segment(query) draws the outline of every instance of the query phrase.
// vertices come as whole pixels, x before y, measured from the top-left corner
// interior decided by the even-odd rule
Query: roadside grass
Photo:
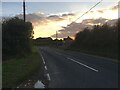
[[[5,88],[11,88],[16,87],[24,81],[35,72],[38,70],[38,67],[39,69],[42,61],[41,58],[38,53],[37,50],[38,49],[34,46],[32,50],[32,53],[27,55],[24,57],[22,57],[18,59],[19,58],[14,58],[10,60],[4,61],[2,65],[2,87]]]

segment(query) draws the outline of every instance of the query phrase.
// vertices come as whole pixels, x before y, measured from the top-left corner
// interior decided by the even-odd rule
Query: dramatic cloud
[[[107,24],[112,26],[113,25],[117,23],[118,19],[115,19],[107,21]]]
[[[90,27],[90,25],[85,25],[82,23],[72,23],[71,25],[65,28],[58,31],[58,38],[64,38],[68,36],[72,37],[73,39],[75,35],[75,34],[82,30],[82,29],[86,27]],[[55,38],[57,36],[55,34],[51,36]]]
[[[46,18],[49,20],[54,21],[58,21],[65,20],[63,18],[57,15],[52,15]]]
[[[117,19],[111,20],[109,20],[104,18],[101,18],[97,19],[86,19],[84,20],[80,23],[73,23],[67,27],[58,31],[58,38],[64,38],[68,36],[72,37],[74,40],[74,38],[76,34],[77,33],[81,31],[85,28],[88,27],[88,28],[92,28],[93,25],[102,25],[106,23],[110,25],[114,25],[117,21]],[[57,36],[55,34],[51,36],[55,38]]]
[[[62,29],[63,26],[67,26],[67,25],[70,21],[71,20],[74,18],[75,14],[71,13],[66,13],[58,14],[54,15],[56,14],[51,15],[47,15],[41,12],[35,12],[37,13],[28,14],[26,15],[26,19],[27,21],[31,21],[34,27],[34,38],[41,37],[49,37],[54,34],[57,30]],[[21,18],[22,20],[23,16],[22,14],[16,16],[20,18]]]
[[[114,6],[110,9],[112,10],[116,10],[120,9],[120,5],[115,5],[117,6]]]
[[[36,13],[28,14],[26,15],[26,19],[27,21],[36,22],[39,20],[43,20],[41,21],[45,20],[45,17],[43,13],[38,12]],[[17,15],[16,16],[22,19],[23,17],[23,15],[21,14]]]
[[[101,17],[109,19],[113,19],[118,18],[118,10],[120,10],[120,5],[116,5],[108,8],[97,9],[99,10],[90,11],[89,15],[91,15],[92,17],[92,15],[96,18],[97,16],[97,18],[100,17]],[[96,16],[95,17],[95,15],[96,15]]]
[[[118,17],[118,11],[117,11],[120,6],[118,5],[116,5],[116,6],[104,9],[105,8],[98,10],[100,9],[92,11],[87,14],[83,17],[78,20],[77,21],[77,22],[72,23],[69,27],[65,28],[63,27],[65,27],[71,23],[72,21],[77,20],[75,19],[79,17],[85,12],[76,12],[72,13],[66,12],[55,14],[49,14],[49,15],[42,12],[37,12],[29,14],[26,15],[26,19],[27,21],[31,21],[34,27],[34,38],[43,37],[51,37],[51,35],[54,39],[56,35],[55,34],[57,30],[58,32],[58,37],[61,38],[65,37],[70,36],[74,38],[75,34],[80,31],[84,29],[85,27],[89,27],[90,28],[94,25],[99,25],[103,24],[107,22],[108,24],[113,25],[116,21],[115,19],[119,18]],[[18,18],[23,18],[23,15],[21,14],[16,16],[20,17]]]
[[[102,10],[96,10],[100,13],[104,13],[104,11]]]
[[[89,25],[104,24],[108,19],[102,18],[98,18],[100,19],[86,19],[81,22],[86,25],[86,24]]]

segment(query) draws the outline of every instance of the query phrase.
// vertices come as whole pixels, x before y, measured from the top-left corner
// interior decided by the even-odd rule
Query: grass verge
[[[36,47],[33,47],[33,51],[30,55],[29,53],[26,57],[19,58],[18,60],[18,58],[14,58],[10,60],[8,60],[4,62],[3,61],[2,68],[2,73],[3,71],[2,76],[2,80],[3,78],[2,83],[2,87],[5,88],[11,88],[15,87],[21,83],[25,80],[35,72],[37,71],[41,64],[41,61],[43,61],[39,59],[41,59],[37,51]]]

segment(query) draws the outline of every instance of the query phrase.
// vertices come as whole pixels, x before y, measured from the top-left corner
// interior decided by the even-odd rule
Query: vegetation
[[[20,56],[20,57],[25,55],[25,53],[27,53],[31,52],[31,41],[33,37],[33,30],[32,23],[28,22],[24,22],[23,20],[16,17],[13,18],[4,20],[2,24],[2,47],[3,45],[2,50],[3,60],[7,60],[12,57]]]
[[[38,52],[37,52],[35,47],[33,47],[32,53],[31,53],[25,57],[21,58],[16,58],[4,61],[3,64],[2,71],[3,69],[2,73],[3,71],[2,76],[2,87],[5,88],[10,88],[15,87],[16,89],[17,85],[18,85],[22,83],[23,81],[28,79],[29,77],[30,76],[34,74],[34,71],[35,73],[38,69],[39,68],[40,70],[41,62],[43,60],[40,60],[40,56],[38,54]]]
[[[40,69],[41,63],[40,56],[38,54],[36,47],[33,47],[32,41],[33,35],[33,30],[32,23],[30,22],[24,22],[23,20],[16,17],[9,19],[3,21],[2,24],[2,57],[3,61],[2,66],[2,87],[5,88],[10,88],[15,87],[23,82],[23,81],[28,79],[36,70]]]
[[[97,25],[93,26],[93,28],[92,29],[86,28],[82,31],[80,31],[80,32],[76,34],[75,40],[74,43],[68,48],[72,48],[74,50],[78,50],[80,51],[89,53],[99,55],[108,57],[117,58],[118,56],[118,27],[120,23],[120,18],[117,24],[116,22],[116,25],[112,26],[110,26],[106,24],[99,26],[101,25]]]

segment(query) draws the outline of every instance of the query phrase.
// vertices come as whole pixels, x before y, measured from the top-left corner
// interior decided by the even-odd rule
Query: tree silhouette
[[[6,57],[7,58],[11,56],[22,55],[22,54],[27,52],[27,53],[31,51],[31,47],[30,44],[31,40],[33,37],[33,30],[32,23],[28,22],[24,22],[24,21],[16,17],[9,19],[3,21],[2,26],[2,41],[3,39],[2,47],[3,61]]]
[[[77,32],[74,43],[70,46],[72,47],[81,49],[88,50],[94,52],[105,53],[106,55],[110,54],[108,55],[116,54],[117,56],[118,52],[118,30],[120,22],[120,18],[117,23],[115,24],[117,25],[111,26],[107,25],[109,24],[100,25],[96,25],[91,28],[93,29],[85,28],[82,32],[81,30],[78,34]]]

